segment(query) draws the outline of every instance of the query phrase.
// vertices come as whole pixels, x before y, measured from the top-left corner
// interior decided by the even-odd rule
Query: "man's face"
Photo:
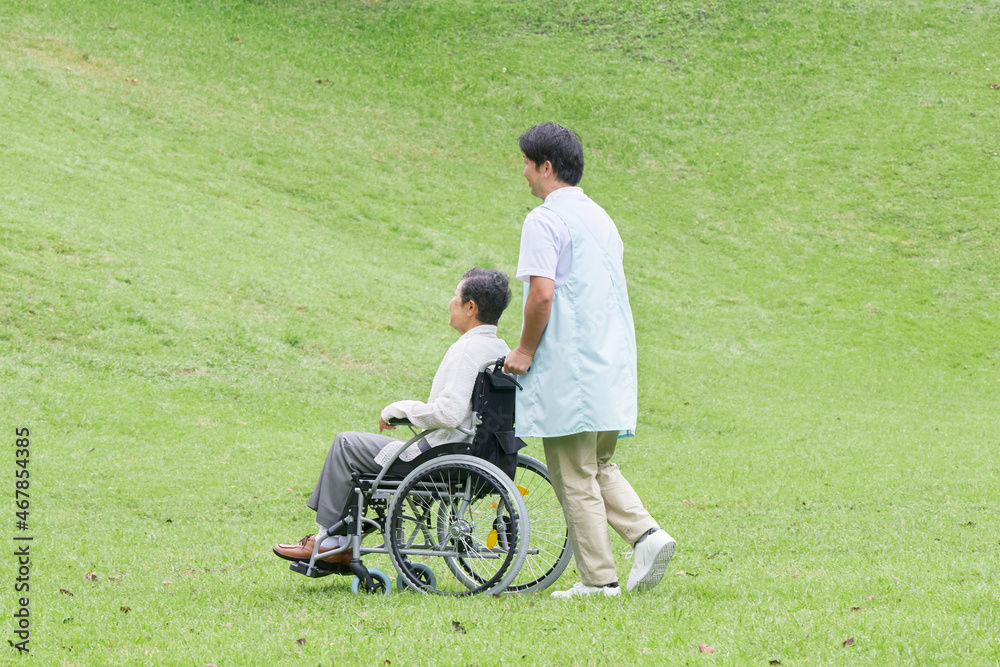
[[[532,195],[544,199],[543,192],[543,179],[544,181],[543,171],[535,162],[525,156],[523,156],[525,166],[524,171],[524,176],[529,184]]]
[[[461,290],[461,281],[457,287],[454,295],[449,304],[449,310],[450,316],[449,325],[463,333],[463,326],[466,325],[467,317],[462,303]]]

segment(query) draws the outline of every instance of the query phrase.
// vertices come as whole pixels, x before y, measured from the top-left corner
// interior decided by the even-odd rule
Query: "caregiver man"
[[[658,526],[612,459],[618,438],[633,435],[637,417],[636,342],[623,268],[623,244],[615,225],[605,211],[578,188],[585,164],[579,136],[553,122],[530,127],[519,139],[531,193],[544,202],[528,214],[523,225],[516,278],[526,283],[522,331],[519,344],[506,358],[505,371],[524,376],[516,405],[516,430],[519,437],[541,437],[552,484],[563,509],[581,582],[552,596],[620,595],[608,525],[633,547],[635,560],[626,585],[629,592],[653,588],[663,577],[677,542]]]

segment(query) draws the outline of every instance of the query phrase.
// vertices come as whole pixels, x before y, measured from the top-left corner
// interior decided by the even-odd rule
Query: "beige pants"
[[[618,431],[596,433],[592,432],[554,438],[543,438],[546,462],[554,490],[562,506],[567,522],[577,568],[585,585],[602,586],[618,581],[608,529],[609,525],[631,546],[644,534],[658,524],[645,509],[634,490],[615,464],[609,462],[615,450]]]

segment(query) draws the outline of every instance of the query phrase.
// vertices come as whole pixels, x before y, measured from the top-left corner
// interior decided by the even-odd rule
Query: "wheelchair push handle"
[[[493,362],[488,362],[480,368],[482,373],[493,367],[492,372],[493,374],[511,382],[519,389],[524,389],[517,380],[515,376],[507,373],[503,372],[503,367],[505,362],[506,356],[502,356]]]

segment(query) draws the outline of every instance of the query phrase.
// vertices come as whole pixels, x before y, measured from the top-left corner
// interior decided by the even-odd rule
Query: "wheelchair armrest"
[[[391,418],[387,423],[391,425],[400,426],[408,426],[415,430],[416,428],[407,418]],[[473,436],[475,432],[473,430],[467,429],[461,426],[459,426],[455,429],[468,436]]]

